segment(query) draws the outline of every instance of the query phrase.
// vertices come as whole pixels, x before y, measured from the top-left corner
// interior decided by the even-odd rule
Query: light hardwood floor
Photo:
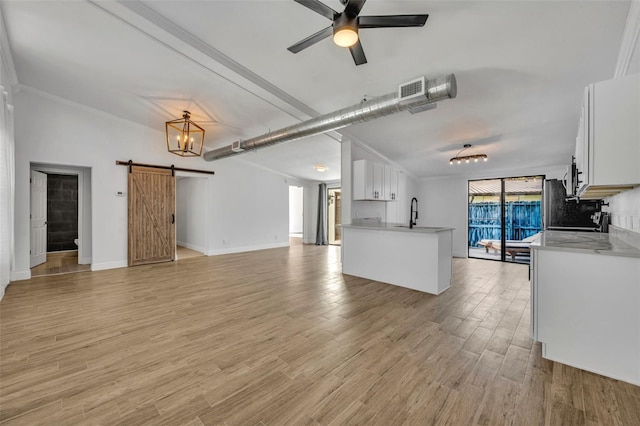
[[[57,252],[47,253],[47,261],[44,263],[31,268],[31,276],[34,277],[58,274],[63,274],[86,271],[90,271],[91,265],[87,264],[78,264],[78,251],[67,251],[63,252]]]
[[[189,259],[195,257],[204,256],[204,253],[197,251],[181,246],[178,245],[176,248],[176,256],[177,260],[181,261],[187,259]]]
[[[438,297],[340,274],[340,247],[303,245],[295,238],[290,248],[212,257],[199,257],[176,262],[98,272],[44,277],[11,284],[0,306],[0,422],[11,424],[41,424],[340,425],[511,424],[588,425],[640,424],[640,388],[542,359],[540,347],[529,339],[529,286],[526,266],[473,259],[454,259],[453,287]]]

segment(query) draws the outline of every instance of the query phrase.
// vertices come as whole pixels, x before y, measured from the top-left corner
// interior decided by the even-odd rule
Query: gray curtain
[[[318,208],[317,221],[316,245],[328,245],[327,220],[327,185],[322,182],[319,186]]]

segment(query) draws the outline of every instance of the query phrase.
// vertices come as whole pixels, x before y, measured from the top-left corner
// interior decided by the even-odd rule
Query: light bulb
[[[467,158],[465,162],[468,163],[471,161],[468,159]]]
[[[334,33],[333,39],[335,44],[341,47],[350,47],[356,44],[358,40],[358,33],[351,28],[342,28]]]
[[[487,161],[488,158],[486,157],[482,160]]]
[[[453,161],[450,161],[449,164],[452,165],[453,163]]]
[[[461,162],[461,160],[459,160],[458,159],[457,164],[460,164]]]
[[[478,158],[476,158],[475,157],[474,162],[478,162]]]

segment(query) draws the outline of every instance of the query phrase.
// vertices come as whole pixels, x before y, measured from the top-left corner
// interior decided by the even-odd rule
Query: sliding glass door
[[[468,251],[469,257],[524,263],[529,263],[530,255],[529,246],[536,234],[542,230],[542,221],[541,208],[543,176],[530,176],[523,177],[468,181]]]
[[[469,250],[469,257],[473,257],[497,260],[501,260],[501,249],[500,242],[502,238],[502,213],[501,211],[502,183],[501,179],[469,181],[468,228]]]

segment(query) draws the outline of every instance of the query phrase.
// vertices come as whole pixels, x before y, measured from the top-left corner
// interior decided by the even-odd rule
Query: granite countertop
[[[425,233],[436,233],[455,230],[454,228],[440,227],[427,227],[415,226],[411,228],[407,225],[396,223],[376,222],[369,221],[361,223],[354,223],[347,225],[342,225],[342,228],[367,229],[376,230],[382,230],[400,232]]]
[[[530,245],[531,249],[562,251],[587,253],[640,258],[640,247],[630,244],[615,236],[607,233],[585,232],[563,231],[544,231],[539,238]]]

